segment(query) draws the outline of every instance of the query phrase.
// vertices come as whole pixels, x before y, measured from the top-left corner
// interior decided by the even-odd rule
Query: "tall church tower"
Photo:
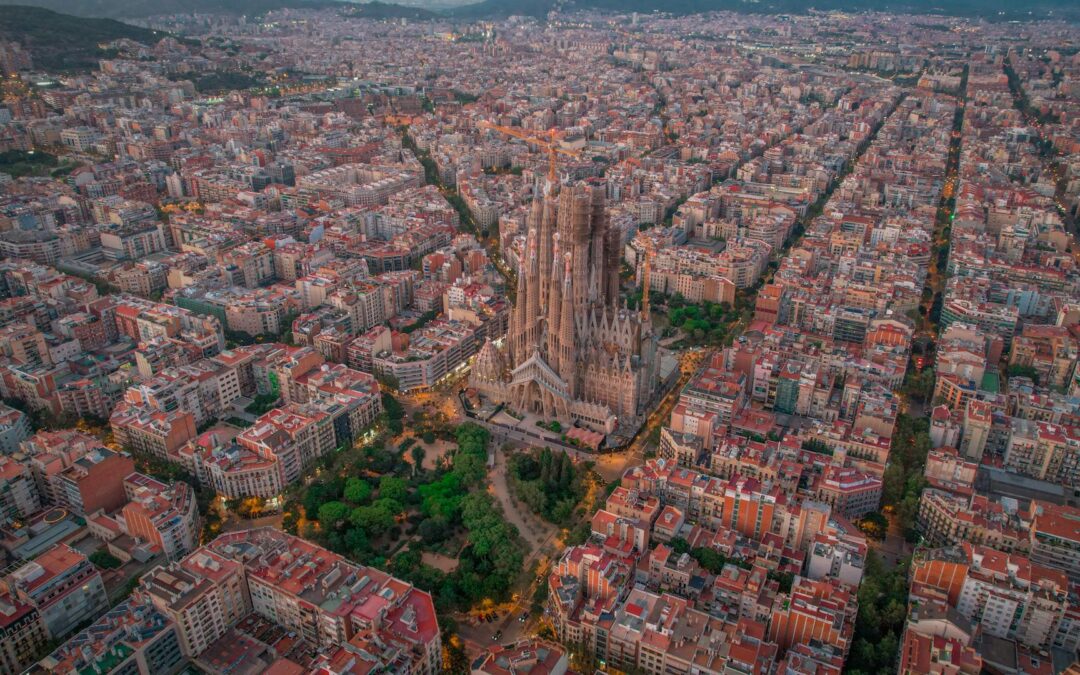
[[[472,384],[493,398],[500,399],[522,412],[611,432],[620,420],[638,419],[657,388],[655,364],[656,347],[649,320],[619,305],[620,234],[607,217],[605,187],[582,182],[547,194],[534,203],[527,219],[527,241],[519,269],[517,300],[508,330],[509,379],[499,381],[492,367],[473,372]]]

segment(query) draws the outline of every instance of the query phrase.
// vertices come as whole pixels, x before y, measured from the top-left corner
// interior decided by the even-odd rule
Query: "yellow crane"
[[[643,265],[642,284],[643,282],[641,305],[641,313],[642,319],[648,319],[650,310],[649,305],[650,281],[650,264],[654,243],[652,239],[646,236],[642,236],[643,256]]]
[[[558,154],[574,157],[581,157],[580,151],[565,148],[558,144],[557,132],[555,128],[550,129],[542,135],[530,133],[523,129],[498,125],[483,120],[478,126],[485,129],[489,129],[517,139],[523,140],[539,147],[548,154],[549,160],[548,178],[554,184],[557,176],[556,165]]]

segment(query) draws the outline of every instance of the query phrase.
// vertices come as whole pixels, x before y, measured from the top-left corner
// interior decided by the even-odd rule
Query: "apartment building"
[[[39,613],[49,638],[54,640],[61,639],[85,621],[95,618],[108,608],[108,599],[100,572],[83,554],[65,544],[58,544],[9,574],[2,582],[13,600],[31,607]]]
[[[834,464],[827,467],[812,493],[816,499],[830,505],[834,511],[851,520],[857,520],[866,514],[877,510],[880,504],[882,487],[882,480],[878,476],[862,472],[854,468],[838,466]]]
[[[36,664],[31,672],[64,675],[74,672],[121,673],[132,675],[174,675],[189,663],[181,648],[177,627],[169,618],[144,600],[144,593],[137,591],[133,598],[121,603],[101,616],[88,628],[72,637]]]
[[[958,494],[934,488],[928,488],[921,494],[917,526],[930,546],[943,546],[955,544],[965,541],[1007,552],[1030,550],[1030,535],[1019,514],[982,495],[972,495]]]
[[[8,522],[25,519],[41,509],[41,497],[31,471],[25,463],[17,461],[7,456],[0,456],[0,521]]]
[[[534,675],[563,675],[569,670],[569,663],[565,649],[557,643],[539,639],[523,639],[509,645],[498,645],[490,647],[471,667],[471,675],[513,675],[524,672]]]
[[[1037,564],[1024,555],[966,543],[955,546],[922,551],[914,563],[913,575],[916,583],[930,586],[944,593],[951,607],[985,634],[1019,643],[1033,649],[1049,649],[1054,642],[1069,603],[1069,584],[1066,575],[1059,570]]]
[[[259,452],[267,446],[244,446],[237,442],[225,443],[212,432],[207,432],[194,439],[179,450],[176,460],[203,484],[225,499],[241,499],[253,496],[269,499],[281,494],[284,486],[280,461],[276,455],[260,456]]]
[[[438,321],[405,336],[406,342],[405,349],[376,353],[372,361],[374,372],[384,376],[393,377],[399,390],[406,391],[430,388],[442,378],[463,364],[481,348],[482,342],[478,339],[474,328],[465,323],[456,321]]]
[[[10,455],[16,452],[23,441],[31,435],[32,431],[28,416],[21,411],[0,403],[0,454]]]
[[[49,640],[40,612],[30,604],[21,602],[7,592],[0,596],[0,670],[9,673],[18,673],[30,666]]]
[[[1080,579],[1080,509],[1066,506],[1060,506],[1033,499],[1025,516],[1030,522],[1027,541],[1032,562],[1038,564],[1062,570],[1073,580]]]
[[[175,410],[168,412],[147,409],[122,401],[114,409],[110,419],[110,424],[116,440],[121,446],[152,455],[161,459],[165,459],[174,454],[186,443],[196,436],[196,424],[194,416],[189,412],[182,410]]]
[[[201,549],[183,560],[155,569],[141,579],[141,589],[150,604],[176,626],[182,653],[189,658],[197,657],[252,609],[242,564]]]
[[[288,406],[270,411],[259,418],[255,424],[242,432],[236,439],[238,444],[260,456],[276,458],[281,472],[281,484],[287,484],[298,479],[304,469],[312,464],[316,459],[333,450],[336,445],[333,425],[328,423],[324,415],[307,415],[297,406]]]
[[[123,479],[123,488],[128,501],[120,510],[116,518],[124,532],[139,542],[146,542],[154,549],[161,552],[169,560],[177,560],[197,547],[199,535],[199,519],[194,492],[188,484],[181,481],[167,484],[135,471]]]
[[[129,497],[125,494],[124,477],[134,472],[134,462],[128,454],[99,447],[84,454],[58,473],[49,477],[51,495],[56,504],[84,517],[101,510],[110,512],[123,506]]]
[[[795,580],[788,602],[774,608],[769,624],[769,636],[783,651],[796,644],[809,644],[818,642],[832,646],[846,656],[850,649],[854,631],[854,619],[858,609],[858,603],[853,589],[833,579],[815,580],[800,577]]]
[[[184,558],[145,576],[138,594],[174,625],[183,655],[194,659],[251,613],[288,631],[313,646],[328,663],[346,662],[359,653],[365,661],[395,672],[434,675],[441,669],[441,637],[431,596],[381,571],[356,565],[310,542],[268,527],[223,535]]]

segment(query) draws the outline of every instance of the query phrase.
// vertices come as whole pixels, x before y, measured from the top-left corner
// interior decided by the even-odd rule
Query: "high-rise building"
[[[656,343],[647,309],[641,313],[619,306],[620,232],[609,224],[603,187],[580,183],[535,201],[529,216],[526,252],[519,271],[516,304],[510,320],[506,358],[490,342],[482,348],[472,374],[472,384],[486,395],[517,410],[610,433],[620,424],[639,417],[652,397],[658,381]]]

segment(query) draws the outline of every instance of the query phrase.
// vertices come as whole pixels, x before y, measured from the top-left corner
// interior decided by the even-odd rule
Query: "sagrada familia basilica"
[[[517,296],[503,353],[490,341],[481,350],[473,366],[470,382],[480,393],[517,411],[568,424],[574,423],[609,434],[621,423],[631,423],[641,415],[658,387],[657,341],[646,309],[634,312],[619,303],[620,235],[608,222],[604,186],[579,183],[535,200],[527,221],[528,232],[524,255],[519,267]]]

